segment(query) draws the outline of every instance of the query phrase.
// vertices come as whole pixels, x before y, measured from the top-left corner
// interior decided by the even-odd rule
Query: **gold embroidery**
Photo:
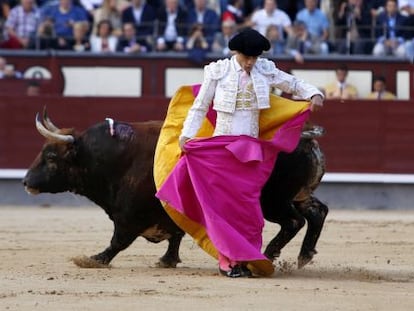
[[[253,87],[253,83],[251,81],[245,86],[247,87],[243,90],[244,89],[239,89],[237,93],[236,100],[236,109],[238,110],[242,109],[245,110],[249,110],[253,108],[257,108],[257,102],[254,91]]]

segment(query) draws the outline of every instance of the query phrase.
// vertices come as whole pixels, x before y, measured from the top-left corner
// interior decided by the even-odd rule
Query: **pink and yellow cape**
[[[273,264],[259,252],[261,245],[261,229],[264,224],[259,201],[261,189],[270,174],[279,151],[292,152],[296,146],[300,137],[301,129],[309,114],[309,103],[294,101],[271,95],[271,108],[261,111],[260,120],[260,141],[247,136],[237,137],[227,136],[211,137],[214,130],[214,111],[210,110],[197,135],[198,139],[187,143],[184,157],[178,145],[178,139],[187,113],[193,102],[199,86],[183,86],[176,93],[170,102],[165,121],[161,130],[155,153],[154,166],[154,177],[157,190],[157,194],[170,217],[186,232],[191,235],[201,248],[217,260],[219,252],[235,261],[248,261],[248,266],[255,274],[270,275],[274,272]],[[237,206],[236,214],[229,206]],[[229,180],[235,181],[232,185],[227,184]],[[232,221],[231,225],[225,220],[230,218]],[[237,195],[232,195],[232,188]],[[234,157],[239,160],[234,162]]]

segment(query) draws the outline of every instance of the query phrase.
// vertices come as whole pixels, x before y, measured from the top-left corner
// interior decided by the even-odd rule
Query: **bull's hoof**
[[[158,267],[163,268],[176,268],[177,264],[182,262],[181,261],[180,259],[174,259],[162,257],[159,260],[159,261],[157,264]]]
[[[108,264],[103,263],[98,260],[97,260],[92,257],[88,257],[84,255],[83,256],[79,256],[71,258],[71,261],[76,265],[81,268],[109,268],[112,267]]]
[[[267,251],[267,249],[264,253],[264,254],[269,260],[273,262],[276,258],[280,257],[281,252],[279,251]]]
[[[298,258],[298,269],[300,269],[302,268],[310,262],[313,258],[316,253],[317,255],[317,251],[315,250],[311,251],[310,251],[306,254],[300,255]]]

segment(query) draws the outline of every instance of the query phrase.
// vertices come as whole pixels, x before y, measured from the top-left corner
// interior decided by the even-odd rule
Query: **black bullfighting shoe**
[[[252,273],[246,266],[240,265],[238,264],[233,267],[229,267],[232,269],[226,271],[220,268],[219,269],[220,273],[225,276],[232,278],[247,277],[252,277]]]

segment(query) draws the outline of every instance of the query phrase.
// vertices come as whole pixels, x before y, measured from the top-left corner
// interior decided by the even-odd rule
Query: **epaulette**
[[[211,63],[205,67],[205,70],[209,71],[210,75],[212,79],[217,80],[221,79],[227,72],[230,66],[230,59],[222,59]]]
[[[263,58],[259,58],[256,63],[256,67],[261,74],[268,75],[275,74],[276,68],[275,64],[273,61]]]

